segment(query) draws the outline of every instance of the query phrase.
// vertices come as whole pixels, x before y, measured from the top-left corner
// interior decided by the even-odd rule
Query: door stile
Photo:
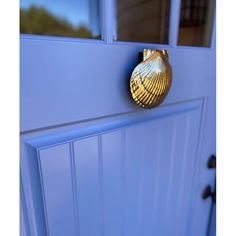
[[[215,13],[213,21],[212,35],[211,44],[211,49],[216,50],[216,13]]]
[[[169,45],[172,47],[176,47],[178,42],[179,24],[180,15],[181,5],[181,0],[171,0],[170,13],[169,20],[170,18],[169,29]]]
[[[109,44],[113,43],[113,32],[115,28],[115,12],[114,8],[115,0],[101,0],[100,7],[101,20],[102,38],[107,44]]]

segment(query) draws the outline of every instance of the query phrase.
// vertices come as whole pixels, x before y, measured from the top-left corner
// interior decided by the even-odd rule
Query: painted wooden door
[[[210,155],[215,153],[215,44],[214,21],[212,27],[210,44],[206,47],[200,46],[180,46],[178,39],[180,34],[179,19],[184,9],[180,0],[171,0],[167,21],[169,28],[165,29],[168,35],[167,43],[155,43],[147,41],[138,43],[135,39],[125,40],[128,34],[122,31],[119,35],[113,33],[120,15],[115,13],[119,7],[121,13],[126,9],[112,1],[103,1],[87,1],[100,9],[101,39],[80,39],[69,37],[21,34],[20,44],[21,50],[21,179],[21,236],[172,236],[206,236],[210,221],[211,199],[202,200],[202,192],[206,185],[214,185],[215,171],[207,169],[207,162]],[[129,81],[131,73],[139,60],[138,55],[144,48],[167,49],[173,70],[173,83],[169,94],[161,106],[151,110],[145,110],[139,107],[133,102],[129,93]],[[73,1],[64,1],[65,7]],[[158,1],[165,3],[169,1]]]

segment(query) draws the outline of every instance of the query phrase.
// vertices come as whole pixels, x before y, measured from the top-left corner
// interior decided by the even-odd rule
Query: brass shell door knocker
[[[172,70],[171,66],[168,61],[168,54],[166,50],[161,50],[163,51],[158,50],[144,49],[143,54],[143,61],[136,66],[132,73],[130,81],[130,89],[133,100],[140,106],[147,109],[153,108],[159,106],[163,101],[167,95],[170,89],[172,81]]]

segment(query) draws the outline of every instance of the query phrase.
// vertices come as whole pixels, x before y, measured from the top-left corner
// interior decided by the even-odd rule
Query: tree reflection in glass
[[[20,33],[27,34],[44,35],[61,36],[81,38],[87,38],[100,39],[101,37],[100,23],[99,4],[99,0],[69,0],[65,1],[53,0],[21,0],[20,5]]]

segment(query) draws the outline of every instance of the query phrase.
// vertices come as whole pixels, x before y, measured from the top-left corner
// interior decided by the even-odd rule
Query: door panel
[[[69,132],[55,132],[48,134],[28,135],[25,140],[35,151],[35,155],[29,157],[37,159],[39,185],[35,186],[42,195],[41,201],[32,196],[33,206],[38,216],[37,207],[43,204],[44,214],[36,227],[45,227],[44,231],[52,236],[73,235],[89,236],[100,235],[159,235],[187,235],[189,215],[193,213],[189,210],[192,204],[192,189],[197,153],[203,105],[203,100],[195,100],[195,101],[178,104],[163,108],[155,112],[151,116],[146,114],[142,118],[135,121],[131,114],[121,118],[112,118],[112,122],[103,121],[106,125],[99,124],[99,129],[92,125],[86,125]],[[24,173],[28,172],[30,176],[35,175],[35,169],[28,169],[23,165]]]
[[[124,45],[117,43],[112,45],[101,43],[91,43],[68,42],[48,40],[36,40],[22,39],[21,44],[21,68],[28,68],[21,71],[21,131],[26,131],[53,126],[90,119],[141,110],[131,101],[129,91],[129,81],[131,73],[138,62],[138,55],[143,49],[143,45]],[[173,70],[173,82],[171,90],[164,103],[165,104],[180,102],[198,98],[208,96],[211,91],[215,73],[212,69],[215,64],[215,50],[195,49],[175,49],[169,48],[168,51],[170,60]],[[151,48],[156,48],[152,44]]]

